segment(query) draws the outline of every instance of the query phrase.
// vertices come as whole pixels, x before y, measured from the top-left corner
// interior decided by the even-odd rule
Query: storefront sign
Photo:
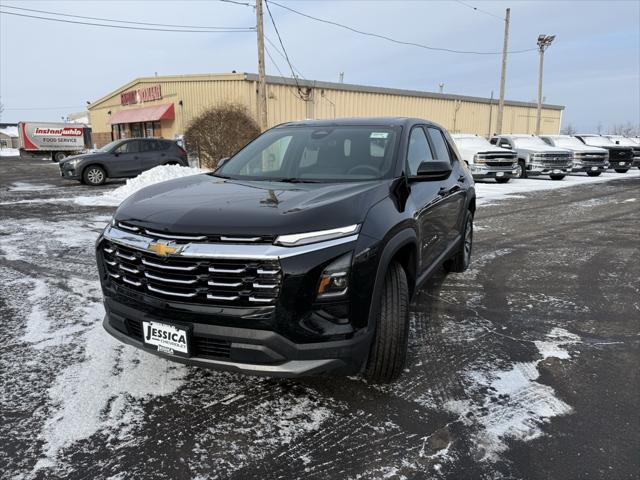
[[[162,99],[161,88],[161,84],[151,86],[125,92],[121,93],[121,105],[127,105],[141,103]]]
[[[34,131],[34,135],[41,136],[47,136],[51,135],[58,136],[83,136],[83,129],[81,128],[70,127],[60,128],[46,128],[36,127]]]

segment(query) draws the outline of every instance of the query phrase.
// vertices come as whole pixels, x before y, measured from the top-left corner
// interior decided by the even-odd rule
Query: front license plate
[[[554,170],[553,171],[554,174],[558,174],[562,173],[561,170],[556,170],[558,169]]]
[[[186,328],[181,328],[167,324],[155,322],[149,322],[143,321],[143,339],[145,346],[149,347],[162,353],[173,355],[189,357],[189,341],[190,331]]]
[[[620,162],[619,165],[621,166],[625,166],[626,164],[626,162]]]
[[[502,177],[504,176],[504,172],[497,172],[496,175],[496,177]]]
[[[597,171],[598,169],[598,167],[591,167],[592,172],[593,171]]]

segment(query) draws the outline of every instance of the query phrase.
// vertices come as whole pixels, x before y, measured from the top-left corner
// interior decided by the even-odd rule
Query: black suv
[[[118,340],[185,364],[276,376],[295,376],[321,373],[350,374],[360,372],[373,381],[391,381],[401,374],[405,361],[409,327],[408,310],[410,298],[441,264],[449,271],[462,272],[470,263],[476,195],[472,177],[445,129],[424,120],[401,118],[362,118],[327,121],[307,121],[282,124],[265,132],[212,173],[182,178],[146,187],[124,201],[97,242],[97,258],[106,309],[104,328]]]
[[[160,165],[169,165],[174,164],[188,167],[187,152],[174,141],[154,138],[135,138],[114,141],[91,153],[68,157],[59,163],[60,173],[63,178],[78,180],[92,186],[102,185],[108,178],[123,178],[134,177],[145,171]]]

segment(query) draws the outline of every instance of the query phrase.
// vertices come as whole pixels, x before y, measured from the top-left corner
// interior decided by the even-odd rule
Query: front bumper
[[[66,163],[59,164],[60,172],[61,177],[69,179],[77,180],[81,178],[81,174],[80,174],[79,170],[76,170],[75,166],[71,165],[70,162],[64,162]]]
[[[478,164],[470,164],[469,167],[472,173],[473,179],[501,178],[512,178],[516,174],[515,165],[511,164],[504,166],[496,167],[498,166],[489,166]]]
[[[528,174],[533,175],[552,175],[567,174],[571,172],[572,168],[571,164],[559,165],[546,165],[542,163],[531,163],[527,165],[527,170]]]
[[[605,172],[608,168],[608,164],[593,165],[578,163],[574,163],[571,169],[572,172],[582,172],[586,173],[591,172]]]
[[[165,318],[152,315],[124,305],[106,297],[105,306],[107,311],[103,323],[105,330],[117,340],[148,352],[186,365],[258,375],[285,377],[309,376],[330,373],[340,375],[348,375],[358,373],[368,353],[371,337],[363,331],[358,335],[349,339],[312,343],[297,344],[274,331],[198,323],[182,322],[173,322],[175,326],[191,328],[191,344],[192,356],[186,357],[166,354],[144,344],[141,333],[134,325],[139,324],[142,320],[163,323],[168,323]],[[196,344],[216,345],[203,352]]]

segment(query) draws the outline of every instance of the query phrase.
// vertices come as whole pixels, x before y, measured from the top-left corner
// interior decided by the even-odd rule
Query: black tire
[[[601,175],[601,172],[599,171],[591,171],[587,172],[587,175],[592,177],[596,177]]]
[[[618,173],[625,173],[629,170],[627,169],[617,168],[614,170]]]
[[[523,179],[527,178],[526,165],[524,160],[518,160],[518,163],[516,167],[516,172],[515,177]]]
[[[468,268],[470,264],[473,245],[473,214],[468,210],[465,218],[464,229],[462,233],[462,240],[454,255],[443,264],[446,271],[459,273],[464,272]]]
[[[83,183],[92,186],[98,186],[104,184],[106,180],[106,172],[101,166],[97,165],[90,165],[84,169],[83,174]]]
[[[510,181],[510,177],[496,177],[495,179],[497,183],[498,183],[502,184],[507,183]]]
[[[52,160],[59,163],[61,161],[65,158],[67,157],[67,156],[66,152],[57,151],[52,153]]]
[[[364,377],[370,381],[377,383],[385,383],[395,381],[402,373],[406,362],[409,326],[408,310],[409,302],[408,284],[405,272],[401,265],[396,262],[392,262],[386,273],[380,298],[372,303],[372,315],[377,317],[376,331],[372,343],[364,373]]]
[[[550,174],[550,178],[553,180],[560,180],[564,179],[566,175],[564,174]]]

